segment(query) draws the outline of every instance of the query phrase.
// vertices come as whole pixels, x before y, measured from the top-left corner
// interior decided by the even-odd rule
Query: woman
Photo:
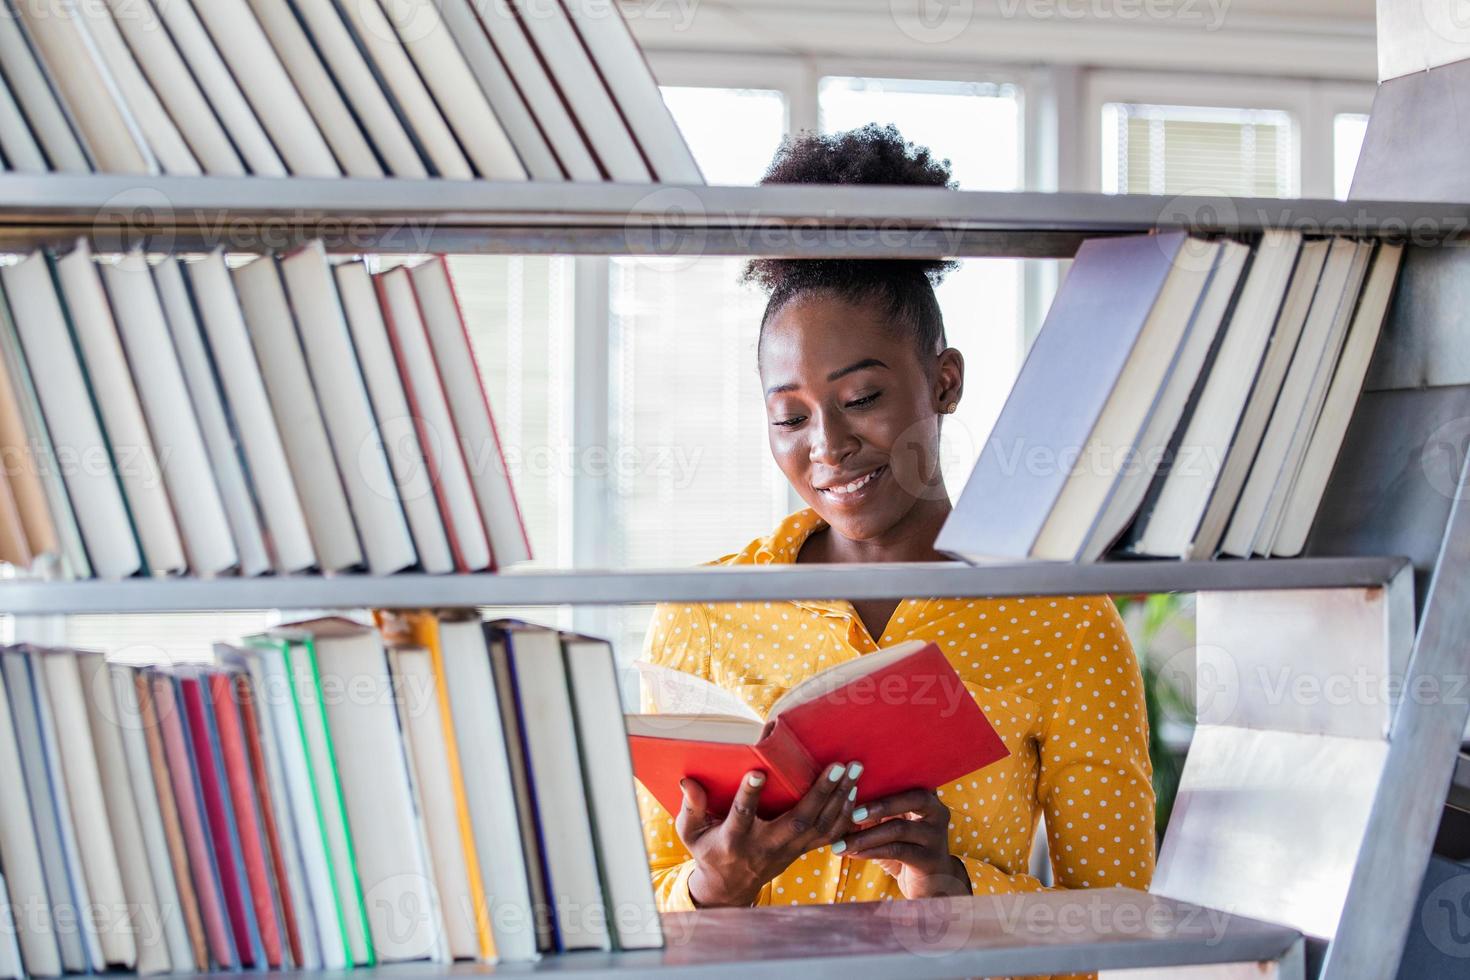
[[[1115,606],[1108,597],[1082,597],[770,602],[658,606],[647,637],[646,660],[699,675],[729,689],[763,714],[783,691],[819,670],[899,642],[920,638],[938,643],[1009,748],[1009,758],[945,786],[919,788],[857,806],[862,759],[831,770],[795,809],[771,821],[754,816],[764,774],[748,773],[731,813],[721,820],[706,813],[704,788],[686,778],[681,813],[670,816],[647,792],[639,793],[652,872],[660,908],[801,904],[1027,891],[1042,887],[1027,871],[1036,822],[1044,813],[1055,880],[1061,888],[1120,886],[1146,890],[1154,867],[1153,797],[1141,674]],[[770,534],[716,564],[942,561],[932,544],[951,507],[938,462],[941,421],[955,410],[963,392],[964,358],[948,346],[933,287],[951,264],[907,261],[758,260],[746,275],[770,292],[757,350],[773,457],[810,508],[790,516]],[[764,181],[768,183],[837,183],[951,186],[948,164],[903,141],[894,128],[871,127],[832,136],[801,135],[782,145]]]

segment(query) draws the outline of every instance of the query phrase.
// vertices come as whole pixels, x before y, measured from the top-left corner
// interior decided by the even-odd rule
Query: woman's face
[[[771,451],[779,467],[804,500],[837,532],[852,540],[873,540],[899,524],[921,500],[947,499],[939,468],[939,414],[960,398],[964,361],[954,349],[922,359],[910,332],[885,320],[880,310],[821,293],[807,293],[788,302],[764,328],[758,355],[761,384],[765,393]]]

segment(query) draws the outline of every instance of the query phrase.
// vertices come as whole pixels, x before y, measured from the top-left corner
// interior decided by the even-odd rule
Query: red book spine
[[[245,743],[257,794],[261,805],[261,816],[286,932],[293,963],[299,966],[304,963],[304,953],[297,921],[295,902],[290,889],[281,842],[280,831],[276,823],[274,805],[260,736],[261,724],[254,700],[254,691],[248,679],[242,673],[234,676],[237,699],[245,735]]]
[[[246,753],[244,731],[229,675],[220,671],[208,675],[209,693],[213,703],[226,779],[233,808],[245,871],[267,965],[275,970],[282,965],[282,947],[277,908],[274,903],[252,776]]]
[[[151,681],[155,708],[161,727],[171,786],[177,805],[196,896],[198,900],[211,956],[221,970],[231,969],[236,962],[235,952],[226,923],[206,827],[201,813],[183,727],[184,723],[171,678],[164,676],[154,676]]]
[[[184,714],[194,748],[194,756],[220,884],[241,964],[252,968],[256,966],[249,925],[245,883],[240,880],[231,843],[225,786],[217,767],[212,749],[202,686],[196,678],[180,678],[180,694],[183,702]]]

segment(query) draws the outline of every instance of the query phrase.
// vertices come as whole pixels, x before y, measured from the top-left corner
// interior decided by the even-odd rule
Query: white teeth
[[[841,495],[853,493],[873,480],[878,474],[879,470],[874,470],[868,474],[848,484],[840,486],[826,488],[826,492]]]

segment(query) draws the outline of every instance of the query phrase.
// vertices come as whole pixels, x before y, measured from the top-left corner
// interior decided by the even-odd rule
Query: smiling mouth
[[[856,494],[879,477],[888,468],[885,464],[854,480],[843,484],[817,488],[820,492],[839,499],[845,497]]]

